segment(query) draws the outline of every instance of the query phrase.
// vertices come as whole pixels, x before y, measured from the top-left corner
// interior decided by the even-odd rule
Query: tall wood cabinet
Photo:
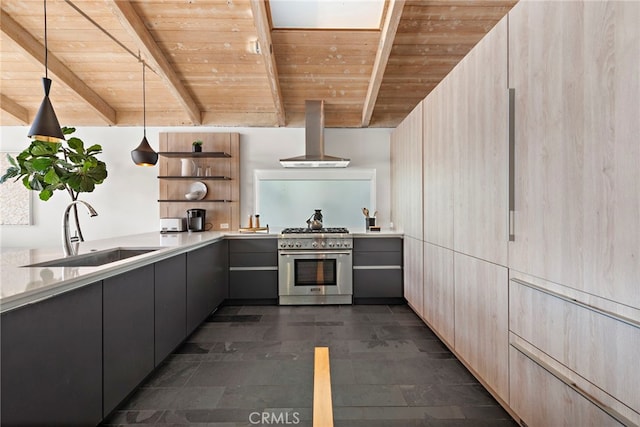
[[[509,248],[509,267],[598,296],[640,308],[638,281],[640,274],[640,87],[640,2],[535,2],[523,1],[510,12],[509,67],[509,85],[515,89],[515,147],[516,163],[514,241]]]
[[[506,16],[492,29],[458,65],[450,77],[449,85],[453,86],[453,113],[450,120],[435,126],[447,126],[454,152],[453,177],[453,221],[454,249],[459,252],[486,260],[503,266],[507,266],[508,222],[508,130],[506,124],[508,109],[507,64],[507,48],[508,26]]]
[[[454,162],[453,126],[451,126],[455,114],[453,102],[454,96],[454,88],[451,79],[445,79],[435,88],[423,102],[423,185],[424,241],[447,248],[453,248],[454,231],[453,226],[453,212],[454,194],[453,190]]]
[[[396,187],[392,194],[392,212],[391,219],[398,230],[404,233],[404,268],[405,298],[417,313],[422,314],[423,309],[422,266],[423,211],[422,192],[422,136],[423,130],[422,103],[419,103],[410,114],[394,131],[391,136],[391,173],[394,181],[404,183],[404,185]]]
[[[160,217],[185,217],[188,209],[198,208],[206,210],[206,223],[211,224],[207,229],[220,230],[237,230],[240,226],[239,210],[240,198],[240,139],[238,133],[176,132],[160,133],[159,176]],[[202,199],[188,201],[185,195],[193,190],[204,189],[206,193]],[[202,152],[192,152],[192,143],[197,140],[203,141]],[[184,160],[194,168],[189,173],[183,174],[182,166]]]
[[[401,124],[391,134],[391,173],[395,181],[405,183],[392,193],[392,221],[397,229],[407,236],[417,239],[423,239],[422,191],[422,103],[419,103]]]
[[[422,237],[405,238],[405,257],[409,260],[404,285],[412,299],[422,293],[423,303],[408,302],[523,425],[640,425],[640,403],[637,396],[637,355],[640,350],[640,166],[640,25],[640,2],[538,1],[522,0],[423,101],[422,197],[424,225]],[[393,133],[392,169],[403,170],[406,161],[419,152],[408,148],[396,156],[393,151],[416,143],[406,127],[419,128],[412,115]],[[392,174],[392,191],[405,195],[419,172]],[[403,219],[402,205],[392,204],[392,215]]]

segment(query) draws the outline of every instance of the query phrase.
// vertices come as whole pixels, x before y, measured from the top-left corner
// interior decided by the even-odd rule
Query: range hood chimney
[[[349,163],[350,159],[329,156],[324,154],[324,101],[320,100],[307,100],[305,103],[305,154],[301,156],[283,159],[280,160],[281,166],[289,168],[314,168],[318,167],[331,168],[346,167]]]

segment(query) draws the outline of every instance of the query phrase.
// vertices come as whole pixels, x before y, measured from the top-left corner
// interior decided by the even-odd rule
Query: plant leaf
[[[57,174],[55,169],[54,168],[50,168],[44,176],[44,179],[45,183],[52,185],[56,185],[60,183],[60,179]]]
[[[55,155],[61,149],[61,144],[57,143],[54,144],[46,142],[38,141],[34,141],[30,147],[29,151],[32,156],[36,157],[40,156]]]
[[[70,148],[76,151],[76,152],[80,154],[84,154],[84,146],[83,141],[76,137],[71,137],[67,142]]]
[[[102,152],[102,148],[101,145],[97,144],[92,145],[86,149],[86,153],[89,154],[98,154]]]
[[[45,189],[43,189],[39,194],[39,198],[44,201],[45,201],[49,200],[52,196],[53,195],[53,191],[51,189],[47,188]]]
[[[51,167],[53,160],[52,158],[46,157],[40,157],[33,160],[32,163],[33,168],[37,171],[41,171],[42,172]]]

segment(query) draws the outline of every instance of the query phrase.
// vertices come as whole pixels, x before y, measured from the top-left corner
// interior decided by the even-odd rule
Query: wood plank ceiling
[[[53,80],[51,100],[62,125],[107,126],[142,126],[142,65],[130,52],[140,56],[153,72],[146,72],[146,118],[148,126],[303,126],[305,99],[325,99],[326,127],[395,127],[511,8],[518,0],[388,0],[380,28],[373,30],[272,29],[265,0],[47,0],[47,17],[49,77]],[[44,24],[42,0],[0,0],[0,125],[28,125],[33,119],[43,96],[41,79],[44,75]],[[260,54],[254,51],[255,40],[261,45]],[[105,30],[100,30],[87,16]]]

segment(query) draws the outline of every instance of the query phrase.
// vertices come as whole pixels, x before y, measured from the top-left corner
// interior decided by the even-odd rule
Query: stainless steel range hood
[[[289,168],[333,168],[346,167],[349,163],[350,159],[329,156],[324,154],[324,101],[320,100],[307,100],[305,103],[305,154],[301,156],[283,159],[280,159],[281,166]]]

